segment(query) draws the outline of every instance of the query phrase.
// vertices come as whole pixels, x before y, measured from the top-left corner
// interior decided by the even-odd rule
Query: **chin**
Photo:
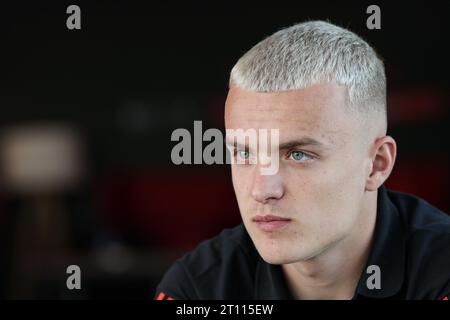
[[[308,255],[294,254],[295,253],[282,255],[276,253],[272,254],[268,253],[270,254],[260,254],[263,260],[267,263],[276,265],[289,264],[304,261],[306,261],[315,256],[312,254]]]
[[[270,264],[288,264],[302,261],[306,261],[317,256],[320,252],[319,248],[303,248],[297,247],[294,251],[291,244],[280,242],[267,242],[263,241],[256,244],[257,250],[263,260]]]
[[[270,264],[278,265],[283,264],[287,264],[297,262],[305,259],[308,255],[301,254],[297,252],[291,252],[284,250],[280,248],[273,247],[257,246],[258,252],[264,261]]]
[[[293,260],[286,258],[288,257],[275,256],[265,255],[261,255],[262,258],[266,263],[274,265],[280,265],[292,263],[297,261],[291,261]]]

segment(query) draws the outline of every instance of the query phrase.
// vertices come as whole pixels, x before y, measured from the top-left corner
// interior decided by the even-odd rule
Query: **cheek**
[[[347,225],[353,222],[358,212],[359,202],[362,198],[364,187],[363,181],[364,169],[362,166],[355,165],[352,159],[347,159],[345,167],[339,163],[327,163],[310,170],[290,170],[285,177],[285,181],[289,181],[287,187],[290,196],[294,203],[291,204],[298,213],[304,222],[321,229],[326,229],[336,227],[340,225]]]
[[[322,192],[326,197],[332,197],[337,196],[340,198],[344,198],[347,193],[350,197],[354,192],[359,193],[358,190],[362,188],[365,178],[367,169],[364,160],[354,149],[353,151],[342,152],[341,156],[337,156],[332,160],[326,162],[318,168],[311,179],[312,184],[323,189]]]
[[[245,170],[245,168],[239,167],[232,164],[231,170],[232,182],[235,193],[239,206],[245,201],[248,201],[247,198],[249,198],[249,190],[251,181],[251,177],[249,173],[250,170]]]

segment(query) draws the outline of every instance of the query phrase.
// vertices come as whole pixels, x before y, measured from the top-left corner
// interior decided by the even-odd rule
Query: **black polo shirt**
[[[442,299],[447,300],[450,293],[450,216],[423,200],[411,195],[390,191],[383,186],[378,189],[378,205],[374,239],[369,257],[356,289],[353,299]],[[155,298],[160,300],[173,299],[294,299],[287,286],[281,266],[268,264],[259,255],[243,224],[231,229],[226,229],[214,238],[203,242],[194,250],[176,261],[166,273],[157,288]],[[366,271],[369,265],[376,265],[380,267],[381,275],[381,289],[367,287],[367,279],[372,275]]]

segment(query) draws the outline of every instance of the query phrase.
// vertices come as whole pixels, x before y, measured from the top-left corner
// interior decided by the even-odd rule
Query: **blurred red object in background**
[[[444,157],[424,160],[415,159],[407,162],[403,161],[396,163],[390,177],[386,183],[387,187],[394,190],[410,193],[425,199],[433,205],[446,212],[450,212],[450,200],[449,196],[450,184],[450,169],[448,165],[450,162],[448,158]]]
[[[96,185],[96,204],[105,219],[109,221],[116,229],[138,231],[151,245],[176,248],[181,250],[192,249],[201,241],[216,235],[225,227],[230,227],[240,223],[239,212],[235,198],[230,176],[223,170],[211,170],[188,168],[170,168],[158,170],[150,170],[137,173],[115,172],[102,176]]]

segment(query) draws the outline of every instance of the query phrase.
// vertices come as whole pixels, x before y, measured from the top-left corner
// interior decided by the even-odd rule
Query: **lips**
[[[267,215],[261,216],[263,215],[258,215],[253,218],[253,221],[258,222],[263,222],[280,221],[290,221],[291,219],[273,215]]]
[[[272,232],[279,231],[285,228],[291,221],[291,219],[279,216],[271,215],[256,215],[252,220],[256,223],[257,227],[263,231],[268,232]]]

